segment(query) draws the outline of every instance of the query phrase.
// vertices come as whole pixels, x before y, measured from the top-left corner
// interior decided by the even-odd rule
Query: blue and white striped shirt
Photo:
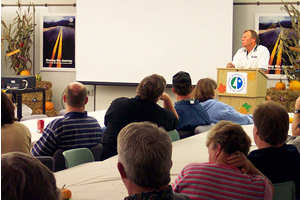
[[[30,153],[34,156],[53,156],[56,150],[60,149],[67,150],[77,148],[82,148],[84,147],[89,148],[96,145],[96,144],[100,143],[102,135],[102,131],[100,126],[97,120],[93,117],[87,116],[87,112],[70,112],[65,114],[63,118],[56,119],[49,123],[42,133],[42,137],[35,143]]]

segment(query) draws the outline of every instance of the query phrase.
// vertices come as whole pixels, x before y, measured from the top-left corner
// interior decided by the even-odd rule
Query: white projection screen
[[[155,73],[165,76],[168,84],[172,83],[172,75],[181,70],[190,72],[194,84],[201,78],[208,77],[216,79],[217,68],[225,66],[232,58],[232,32],[233,0],[227,0],[113,0],[94,0],[92,1],[77,1],[76,38],[76,80],[86,82],[94,82],[98,84],[130,84],[139,82],[146,76]]]

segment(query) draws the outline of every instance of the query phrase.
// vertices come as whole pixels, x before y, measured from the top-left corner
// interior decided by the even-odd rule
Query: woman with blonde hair
[[[227,120],[242,125],[253,124],[253,120],[251,115],[248,115],[242,114],[238,112],[232,107],[222,102],[218,101],[215,97],[216,96],[215,91],[217,88],[217,83],[212,79],[208,78],[204,78],[199,80],[193,92],[194,99],[196,99],[200,101],[204,109],[208,114],[211,121],[211,123],[216,123],[221,120]]]

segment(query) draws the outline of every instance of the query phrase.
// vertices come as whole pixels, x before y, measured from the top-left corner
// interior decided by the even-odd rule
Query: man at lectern
[[[259,45],[258,46],[259,40],[257,33],[253,30],[245,30],[241,38],[242,46],[236,53],[233,58],[233,61],[227,64],[226,68],[258,68],[266,70],[268,69],[268,64],[270,56],[270,54],[268,50],[265,46]]]

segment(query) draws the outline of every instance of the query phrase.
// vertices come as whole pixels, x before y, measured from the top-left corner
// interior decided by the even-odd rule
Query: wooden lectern
[[[254,110],[257,105],[263,103],[265,99],[267,88],[267,76],[262,72],[257,69],[247,69],[225,68],[218,68],[217,81],[217,88],[218,100],[232,106],[238,111],[244,114],[252,114]]]

